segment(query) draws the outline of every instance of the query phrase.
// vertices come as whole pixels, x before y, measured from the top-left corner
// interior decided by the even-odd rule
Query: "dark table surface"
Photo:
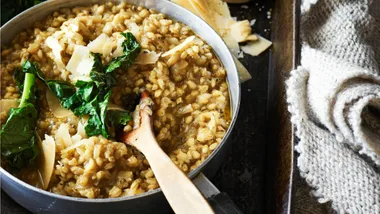
[[[266,169],[267,127],[267,107],[268,85],[268,74],[270,50],[256,57],[246,55],[241,61],[246,66],[252,76],[252,79],[242,84],[242,94],[241,107],[238,118],[233,132],[231,138],[234,139],[234,144],[229,152],[225,161],[215,178],[212,179],[213,183],[222,191],[228,193],[240,209],[245,213],[253,213],[257,214],[266,213],[269,209],[265,204],[266,194],[273,189],[266,182],[265,175],[267,174]],[[273,5],[273,0],[254,0],[249,3],[236,5],[230,5],[231,14],[239,20],[245,19],[252,20],[257,20],[253,26],[255,32],[266,38],[270,38],[271,24],[271,19],[268,13],[271,9]],[[1,213],[7,214],[22,213],[29,213],[17,204],[2,191],[1,194]]]

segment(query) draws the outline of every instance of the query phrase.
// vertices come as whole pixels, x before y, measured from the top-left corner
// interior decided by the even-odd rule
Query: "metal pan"
[[[158,189],[134,196],[117,198],[97,199],[91,199],[70,197],[54,194],[34,187],[16,178],[2,168],[0,168],[1,181],[3,190],[12,198],[21,205],[27,209],[35,213],[115,213],[119,212],[140,213],[162,213],[166,212],[170,209],[160,189]],[[229,147],[231,142],[228,138],[235,123],[240,105],[240,85],[239,76],[233,59],[229,50],[223,41],[215,31],[206,23],[201,19],[187,10],[172,3],[166,0],[112,0],[113,3],[124,2],[154,9],[171,17],[187,25],[211,46],[225,67],[227,72],[227,79],[229,86],[230,97],[232,113],[232,122],[225,136],[220,144],[208,158],[197,168],[188,174],[189,178],[194,178],[202,172],[207,176],[213,176],[219,168]],[[31,26],[37,21],[41,20],[58,9],[66,7],[84,6],[94,4],[99,4],[107,2],[103,0],[61,0],[59,1],[48,1],[33,7],[18,15],[3,26],[0,30],[2,46],[10,43],[16,34]],[[229,204],[230,202],[225,194],[219,195],[210,194],[210,192],[217,192],[210,182],[202,175],[197,180],[196,184],[200,189],[207,196],[213,195],[213,203],[217,205],[218,209],[226,211],[226,209],[233,208],[229,211],[239,212]],[[222,199],[222,204],[218,203]]]

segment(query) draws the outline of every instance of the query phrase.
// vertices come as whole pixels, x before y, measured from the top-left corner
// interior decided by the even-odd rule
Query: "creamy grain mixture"
[[[13,77],[13,71],[27,59],[38,63],[42,71],[48,79],[56,79],[69,80],[70,72],[60,66],[52,50],[45,42],[48,37],[59,31],[63,32],[57,38],[63,48],[61,61],[66,66],[76,45],[86,45],[104,32],[114,42],[120,37],[120,32],[131,31],[143,49],[163,54],[181,43],[194,34],[196,38],[191,44],[169,56],[162,56],[153,64],[134,64],[126,70],[118,70],[116,75],[118,84],[112,91],[111,103],[121,105],[124,98],[145,90],[149,92],[154,102],[153,114],[155,135],[160,145],[178,167],[187,173],[199,166],[221,142],[230,122],[229,96],[225,70],[209,46],[196,36],[189,27],[153,10],[121,3],[117,5],[108,3],[104,5],[96,5],[89,7],[63,8],[16,36],[11,44],[2,48],[1,57],[1,99],[19,98],[20,94]],[[80,119],[74,116],[58,119],[50,111],[44,93],[40,93],[41,97],[39,103],[40,113],[37,126],[39,135],[44,138],[45,134],[54,136],[56,147],[55,169],[48,190],[63,195],[92,198],[118,197],[137,194],[158,188],[158,184],[148,162],[141,153],[132,147],[101,136],[86,137]],[[15,174],[22,179],[38,186],[38,174],[31,172],[30,167]],[[47,90],[42,82],[37,82],[38,88],[42,91]],[[7,113],[1,113],[1,124],[6,121]],[[125,132],[131,131],[133,124],[131,123],[124,128]],[[111,61],[112,55],[102,57],[104,62]],[[118,48],[113,45],[112,50]]]

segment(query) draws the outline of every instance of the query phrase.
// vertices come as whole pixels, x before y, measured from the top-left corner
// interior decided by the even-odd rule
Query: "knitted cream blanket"
[[[340,213],[351,213],[380,214],[380,208],[380,66],[380,0],[304,0],[302,4],[301,39],[302,37],[301,65],[298,69],[291,72],[291,76],[287,83],[287,98],[292,116],[292,122],[296,128],[296,134],[299,140],[296,150],[299,154],[297,163],[302,176],[313,189],[313,193],[320,203],[331,201],[334,209]]]

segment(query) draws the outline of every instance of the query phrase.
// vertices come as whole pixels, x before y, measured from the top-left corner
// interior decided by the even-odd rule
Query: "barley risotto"
[[[141,91],[148,91],[153,101],[153,128],[158,142],[162,148],[183,172],[187,173],[196,168],[209,156],[222,140],[231,121],[228,86],[226,80],[226,71],[209,45],[202,40],[187,26],[153,10],[138,6],[108,3],[104,5],[60,9],[34,26],[16,36],[11,44],[2,47],[1,58],[1,82],[2,166],[16,176],[33,185],[61,195],[90,198],[104,198],[134,195],[158,188],[159,186],[147,161],[137,149],[115,140],[115,129],[127,132],[131,131],[134,125],[130,115],[138,102]],[[29,107],[31,102],[38,113],[34,122],[36,132],[25,145],[29,146],[22,155],[12,153],[5,141],[11,122],[17,119],[17,109]],[[73,108],[74,99],[80,92],[83,102]],[[24,94],[28,88],[35,93],[36,100],[31,99],[33,94],[29,95]],[[67,92],[71,97],[64,97]]]

